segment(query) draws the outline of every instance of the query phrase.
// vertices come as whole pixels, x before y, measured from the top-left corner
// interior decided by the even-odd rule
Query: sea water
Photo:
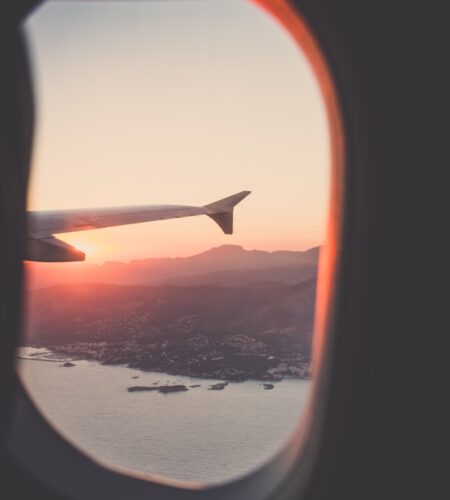
[[[122,366],[106,366],[90,361],[74,361],[74,367],[62,367],[63,360],[52,360],[44,351],[27,348],[21,353],[26,359],[18,359],[18,369],[22,382],[38,408],[47,419],[64,437],[90,455],[104,463],[115,465],[144,474],[155,474],[186,481],[215,483],[230,480],[249,472],[269,459],[291,435],[302,417],[310,391],[310,381],[287,379],[274,383],[274,389],[266,390],[260,381],[230,383],[221,391],[209,390],[210,385],[221,381],[213,379],[201,379],[135,370]],[[185,392],[165,394],[155,392],[127,392],[127,388],[134,385],[152,386],[157,385],[183,384],[187,386],[200,385]]]

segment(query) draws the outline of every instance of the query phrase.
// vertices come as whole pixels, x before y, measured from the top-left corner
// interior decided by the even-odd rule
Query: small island
[[[226,382],[222,382],[214,384],[213,384],[207,389],[210,390],[214,390],[219,391],[217,390],[222,390],[229,384]]]
[[[128,392],[137,392],[156,391],[160,393],[165,394],[179,392],[184,392],[190,390],[184,385],[181,384],[177,385],[150,386],[132,386],[127,389]]]

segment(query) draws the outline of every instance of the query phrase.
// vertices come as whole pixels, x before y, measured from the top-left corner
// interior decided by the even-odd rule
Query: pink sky
[[[37,120],[29,209],[48,209],[161,203],[203,205],[245,189],[253,193],[236,208],[235,234],[227,237],[205,216],[63,235],[63,239],[85,251],[90,262],[151,257],[190,255],[221,244],[239,244],[248,249],[306,249],[324,242],[329,184],[329,141],[323,100],[309,64],[293,40],[280,25],[252,3],[236,0],[209,2],[49,2],[30,18],[26,27],[34,73]]]

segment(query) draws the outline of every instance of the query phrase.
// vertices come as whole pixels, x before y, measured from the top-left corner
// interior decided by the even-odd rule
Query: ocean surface
[[[221,391],[212,391],[207,388],[220,380],[195,378],[140,371],[121,366],[105,366],[89,361],[74,361],[75,367],[61,367],[63,361],[47,360],[52,356],[43,349],[23,348],[20,355],[29,359],[18,359],[18,370],[25,387],[39,409],[53,426],[70,441],[92,456],[107,464],[117,465],[141,473],[156,474],[187,481],[217,483],[236,478],[262,464],[280,448],[293,432],[305,409],[310,389],[310,381],[288,379],[274,383],[274,389],[265,391],[261,381],[231,383]],[[201,385],[186,392],[166,394],[155,392],[127,392],[127,388],[134,385],[150,385],[168,384]]]

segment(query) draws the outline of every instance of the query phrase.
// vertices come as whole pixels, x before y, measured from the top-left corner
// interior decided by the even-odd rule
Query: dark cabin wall
[[[445,262],[443,239],[447,230],[448,198],[445,194],[444,174],[448,166],[448,148],[443,126],[448,122],[443,103],[448,102],[444,73],[448,58],[449,36],[445,24],[444,6],[436,1],[426,3],[348,0],[304,0],[294,2],[303,12],[329,60],[343,108],[347,156],[344,238],[337,303],[335,350],[330,369],[332,384],[329,396],[321,449],[305,498],[309,500],[354,499],[445,498],[449,495],[439,451],[443,444],[446,426],[439,417],[448,387],[444,372],[438,373],[448,319],[436,288],[444,282],[441,267]],[[20,305],[25,198],[33,114],[25,54],[17,23],[34,2],[13,1],[0,4],[0,378],[2,440],[6,436],[15,383],[12,360],[20,321]],[[15,464],[1,447],[1,498],[30,498],[61,499]]]

